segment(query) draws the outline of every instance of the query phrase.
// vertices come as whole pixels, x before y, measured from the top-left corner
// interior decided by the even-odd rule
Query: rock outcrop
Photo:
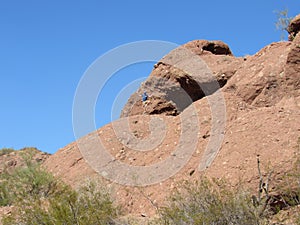
[[[193,148],[192,137],[184,137],[183,129],[189,130],[191,123],[187,129],[181,125],[186,119],[182,115],[191,112],[190,116],[197,116],[199,122],[195,151],[185,166],[173,176],[166,180],[156,184],[138,188],[120,186],[108,180],[104,181],[115,190],[116,199],[122,204],[128,213],[150,215],[156,211],[152,204],[162,204],[167,194],[174,190],[178,181],[185,179],[192,180],[204,175],[218,179],[225,178],[234,187],[242,183],[255,193],[259,179],[257,172],[257,155],[259,155],[262,163],[274,170],[270,191],[282,182],[282,178],[292,167],[299,150],[300,119],[299,70],[300,60],[299,33],[293,42],[279,42],[268,45],[252,56],[242,57],[233,57],[225,46],[222,50],[203,51],[203,47],[212,42],[200,41],[190,42],[175,50],[166,56],[156,64],[148,79],[144,82],[139,90],[131,96],[123,111],[123,118],[104,127],[82,138],[80,142],[92,151],[96,147],[91,140],[98,137],[105,149],[114,159],[108,163],[118,161],[131,166],[146,166],[162,162],[169,157],[175,157],[174,150],[182,145],[181,140],[186,140],[188,148]],[[91,168],[83,156],[79,142],[75,142],[63,148],[47,159],[44,165],[52,172],[74,186],[81,183],[83,179],[97,177],[97,173]],[[215,95],[216,87],[220,89],[224,99],[226,111],[224,130],[221,134],[225,136],[221,144],[220,150],[209,166],[203,171],[198,170],[203,158],[211,153],[207,149],[214,134],[214,123],[220,124],[221,120],[212,117],[212,109],[216,105],[208,100],[207,93],[210,97]],[[157,145],[150,149],[154,141],[150,121],[154,118],[160,118],[165,126],[165,134],[159,133]],[[149,101],[142,103],[140,95],[146,90],[150,96]],[[125,120],[129,130],[120,130],[116,125]],[[141,149],[143,143],[147,143],[144,147],[148,151],[138,151],[131,146],[137,143]],[[159,131],[164,128],[163,124],[155,125]],[[183,56],[183,60],[176,60],[177,55]],[[206,62],[198,67],[198,62]],[[213,54],[215,51],[224,55]],[[212,87],[208,84],[219,84]],[[94,157],[96,162],[101,158]]]
[[[188,43],[174,50],[164,57],[155,65],[153,70],[149,77],[142,85],[137,92],[132,95],[123,109],[120,117],[125,117],[134,115],[149,114],[155,114],[176,115],[181,112],[193,102],[198,100],[224,86],[229,78],[235,73],[240,65],[245,60],[242,58],[237,58],[233,57],[229,47],[224,43],[220,41],[195,40]],[[141,102],[141,95],[145,90],[150,96],[150,107],[143,108]],[[152,101],[152,100],[161,99],[158,101]]]
[[[289,90],[290,91],[298,92],[295,94],[300,95],[300,33],[298,33],[295,37],[290,47],[290,50],[287,57],[287,63],[285,69],[285,76]]]
[[[289,40],[292,41],[296,36],[300,30],[300,14],[298,15],[292,19],[287,29],[287,30],[289,34]]]
[[[190,50],[199,56],[206,52],[210,52],[215,55],[228,55],[233,56],[233,55],[228,45],[221,41],[216,41],[198,40],[194,40],[196,41],[192,41],[185,44],[182,46]]]
[[[153,114],[176,115],[180,113],[193,102],[213,93],[218,89],[224,87],[224,91],[229,92],[233,92],[244,100],[248,104],[264,107],[273,105],[280,101],[286,94],[293,90],[297,91],[299,88],[300,71],[299,62],[300,47],[299,43],[300,37],[298,33],[293,42],[283,42],[273,43],[262,49],[253,56],[241,57],[233,57],[227,44],[217,41],[212,42],[200,40],[190,42],[173,51],[158,62],[149,77],[141,86],[137,92],[132,95],[123,109],[120,117],[125,117],[134,115]],[[150,107],[143,107],[140,96],[145,91],[151,95],[150,101]],[[207,46],[218,46],[215,50],[207,51]],[[224,53],[223,55],[213,54],[212,52]],[[154,101],[154,99],[160,99],[160,101]]]
[[[244,62],[242,67],[237,71],[224,88],[224,91],[232,92],[243,99],[248,104],[261,107],[266,107],[274,105],[282,99],[285,93],[288,84],[286,81],[288,76],[285,71],[288,56],[291,50],[291,43],[287,42],[281,42],[277,43],[273,43],[267,46],[254,55],[250,57]]]
[[[75,142],[63,148],[47,159],[44,165],[52,172],[74,186],[87,177],[98,177],[96,173],[82,155],[81,143],[91,151],[97,147],[92,141],[97,137],[112,158],[107,165],[120,161],[122,165],[128,165],[134,167],[160,164],[170,157],[173,165],[177,156],[174,151],[185,143],[187,150],[195,150],[190,158],[178,172],[167,179],[155,184],[142,187],[126,187],[114,183],[107,179],[102,179],[114,190],[117,201],[121,203],[126,212],[138,215],[155,215],[155,206],[162,205],[167,195],[177,188],[178,181],[200,179],[203,175],[218,179],[225,178],[232,187],[245,186],[256,195],[259,178],[257,167],[257,156],[260,157],[263,175],[267,176],[270,169],[273,171],[269,186],[271,194],[282,182],[282,178],[293,168],[293,163],[299,158],[300,142],[300,37],[297,26],[298,17],[292,21],[290,28],[294,36],[293,41],[273,43],[263,48],[254,55],[245,57],[234,57],[226,44],[218,41],[208,41],[198,40],[190,42],[173,51],[158,62],[149,77],[141,86],[138,91],[131,96],[123,110],[121,119],[105,126]],[[218,154],[214,155],[212,163],[200,171],[199,166],[205,156],[211,156],[209,150],[214,132],[223,121],[224,129],[218,137],[222,137]],[[217,102],[210,102],[209,98],[219,93],[222,93],[226,115],[221,118],[214,118],[212,114]],[[196,133],[196,140],[184,132],[194,129],[188,117],[197,117],[199,127]],[[143,103],[140,97],[145,90],[149,96],[149,101]],[[157,135],[157,140],[153,140],[153,127],[160,131]],[[97,164],[103,157],[99,155],[93,159]],[[152,119],[161,119],[161,123],[151,124]],[[117,125],[126,122],[120,131]],[[139,149],[132,148],[133,144],[138,144]],[[150,179],[157,174],[148,174]],[[188,120],[188,127],[182,124]],[[165,128],[165,133],[161,132]]]

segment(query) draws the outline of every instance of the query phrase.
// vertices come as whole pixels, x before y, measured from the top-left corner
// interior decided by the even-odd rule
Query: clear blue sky
[[[49,1],[33,0],[1,0],[0,5],[0,100],[0,148],[11,147],[17,149],[27,146],[33,146],[47,152],[53,153],[74,140],[72,124],[72,107],[74,94],[79,81],[90,64],[100,56],[113,48],[130,42],[142,40],[161,40],[182,44],[195,39],[221,40],[228,44],[235,55],[240,56],[248,54],[253,54],[266,45],[280,40],[280,32],[275,29],[276,15],[273,11],[288,8],[290,17],[300,13],[300,0],[258,0],[244,1],[238,0],[218,1],[214,0],[206,1],[193,0],[187,1],[160,1],[156,0],[148,1],[117,1],[113,0],[109,1],[93,0],[87,1],[53,0]],[[96,117],[97,127],[101,127],[110,121],[112,103],[118,91],[131,81],[149,75],[153,64],[146,63],[127,68],[122,71],[111,80],[101,95],[97,104]]]

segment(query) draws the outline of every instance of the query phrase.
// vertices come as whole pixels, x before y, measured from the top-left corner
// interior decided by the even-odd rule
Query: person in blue
[[[146,92],[145,91],[142,95],[142,102],[144,102],[148,100],[148,96]]]

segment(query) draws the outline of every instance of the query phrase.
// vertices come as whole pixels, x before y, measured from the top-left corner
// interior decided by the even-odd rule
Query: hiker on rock
[[[142,95],[142,104],[144,108],[145,111],[146,109],[146,108],[149,102],[149,97],[145,91]]]
[[[146,102],[148,100],[148,96],[146,92],[145,91],[142,95],[142,102]]]

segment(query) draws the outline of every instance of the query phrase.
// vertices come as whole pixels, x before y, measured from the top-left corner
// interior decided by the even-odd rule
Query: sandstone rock
[[[289,37],[289,41],[293,41],[293,40],[296,36],[297,34],[300,30],[300,14],[298,15],[292,19],[289,25],[287,31],[288,29]]]
[[[194,153],[186,165],[170,178],[159,183],[137,188],[114,184],[109,180],[103,179],[107,185],[116,191],[116,200],[123,205],[126,212],[139,215],[145,211],[150,218],[156,212],[149,200],[149,195],[159,205],[164,205],[165,197],[174,190],[179,181],[186,180],[197,180],[203,175],[217,179],[226,179],[232,187],[239,187],[245,185],[252,193],[256,194],[259,180],[257,168],[257,155],[260,155],[262,173],[267,174],[270,170],[274,171],[270,184],[271,195],[276,186],[281,184],[283,176],[291,170],[299,152],[300,120],[299,109],[300,105],[299,84],[299,51],[300,37],[299,32],[292,42],[281,42],[268,45],[252,56],[237,58],[229,54],[216,55],[217,50],[208,51],[202,48],[207,45],[207,41],[198,41],[187,43],[184,48],[177,49],[157,63],[151,74],[138,91],[132,95],[123,110],[123,117],[130,116],[125,119],[119,119],[126,122],[129,130],[124,130],[124,124],[119,123],[120,127],[115,126],[118,121],[107,125],[94,132],[108,153],[117,157],[107,164],[117,161],[132,166],[144,166],[153,165],[161,162],[169,157],[177,157],[173,150],[182,145],[181,140],[187,141],[188,150],[193,149],[191,143],[196,139],[188,135],[184,135],[182,123],[190,117],[197,116],[200,128],[192,132],[197,134],[197,145]],[[92,140],[95,135],[89,134],[78,141],[70,144],[48,158],[43,165],[55,174],[73,186],[77,186],[83,183],[86,178],[102,178],[89,165],[89,159],[81,160],[74,164],[73,162],[82,157],[82,151],[79,144],[84,144],[91,153],[97,146]],[[208,145],[213,135],[211,107],[205,95],[214,91],[205,89],[214,79],[218,82],[225,100],[226,108],[226,124],[224,128],[224,138],[219,151],[212,163],[202,172],[198,171],[199,163],[203,160]],[[143,104],[140,97],[144,90],[149,94],[149,102]],[[91,158],[100,165],[101,154],[90,154]],[[207,67],[195,68],[200,58]],[[158,131],[162,131],[165,123],[166,132],[157,133],[152,131],[153,127]],[[161,119],[154,125],[149,122],[155,118]],[[145,147],[142,152],[131,146]],[[154,146],[149,149],[149,145],[157,141]],[[186,114],[191,109],[195,109],[192,113]],[[189,125],[185,130],[192,130]],[[177,55],[183,56],[179,61]],[[162,114],[157,117],[151,114]],[[183,99],[189,97],[189,101]]]
[[[290,50],[287,57],[287,60],[285,68],[285,75],[287,86],[289,89],[289,91],[298,91],[298,94],[296,93],[294,94],[298,95],[300,94],[299,92],[300,88],[300,33],[298,33],[295,37]],[[300,21],[300,14],[299,16],[299,23]]]
[[[200,40],[196,40],[187,43],[182,46],[193,51],[195,54],[200,55],[206,52],[210,52],[216,55],[231,55],[232,57],[232,53],[228,45],[221,41],[214,41]]]
[[[224,88],[224,91],[233,92],[244,100],[248,104],[262,107],[269,106],[276,104],[284,95],[287,83],[285,82],[287,75],[285,71],[285,66],[287,62],[288,55],[290,51],[291,43],[285,42],[281,42],[277,43],[273,43],[267,46],[254,55],[248,58],[248,59],[229,81]]]
[[[146,102],[144,103],[139,99],[133,104],[128,116],[139,115],[145,114],[150,115],[157,114],[170,116],[174,116],[178,115],[175,105],[170,102],[168,102],[164,99],[156,96],[150,96]]]
[[[267,168],[283,173],[292,167],[295,158],[297,142],[300,134],[299,129],[300,115],[296,100],[289,97],[281,100],[280,104],[270,107],[253,107],[245,103],[241,98],[230,92],[224,92],[227,114],[225,136],[221,150],[212,164],[205,172],[206,176],[218,179],[225,178],[232,186],[244,184],[256,193],[259,180],[257,169],[256,157],[259,153],[262,164],[263,173],[267,172]],[[198,170],[199,162],[202,157],[210,137],[198,139],[197,150],[186,166],[175,175],[169,179],[160,183],[137,188],[114,184],[111,188],[117,192],[117,201],[124,205],[131,202],[123,208],[128,212],[137,213],[145,210],[151,217],[155,210],[143,193],[152,193],[151,198],[156,199],[158,205],[162,205],[166,197],[176,185],[177,181],[185,179],[191,180],[198,179],[201,175]],[[112,155],[116,155],[124,148],[124,158],[115,159],[130,165],[151,165],[171,156],[178,145],[180,138],[190,139],[181,135],[180,116],[161,116],[166,124],[167,131],[161,143],[152,151],[140,152],[125,146],[116,133],[112,123],[100,128],[97,132],[106,150]],[[92,170],[87,161],[81,160],[73,166],[73,160],[81,156],[79,145],[74,142],[56,152],[54,155],[50,156],[44,164],[50,171],[73,186],[79,186],[88,178],[94,179],[102,177]],[[210,116],[210,107],[205,97],[193,103],[190,107],[195,107],[199,120],[199,137],[205,136],[210,129],[211,120]],[[149,130],[149,120],[156,116],[139,115],[128,117],[128,122],[131,128],[131,132],[139,134],[145,133],[144,137],[147,141]],[[83,138],[90,151],[95,148],[88,135]],[[281,177],[272,178],[272,184],[279,184]],[[105,180],[107,186],[111,185],[111,181]],[[129,143],[136,137],[132,136],[128,141]],[[100,153],[94,157],[100,157]],[[132,158],[137,159],[132,162]]]
[[[229,47],[224,43],[220,41],[195,40],[188,43],[174,50],[164,57],[155,65],[153,70],[149,77],[141,86],[138,91],[131,96],[121,113],[121,117],[126,117],[130,115],[145,114],[155,114],[159,112],[166,115],[176,115],[181,112],[193,102],[211,94],[221,87],[225,85],[228,79],[237,71],[244,59],[233,57]],[[141,99],[141,95],[146,90],[152,97],[151,101],[151,109],[146,111],[142,108]],[[160,101],[152,101],[154,99],[160,99]]]

